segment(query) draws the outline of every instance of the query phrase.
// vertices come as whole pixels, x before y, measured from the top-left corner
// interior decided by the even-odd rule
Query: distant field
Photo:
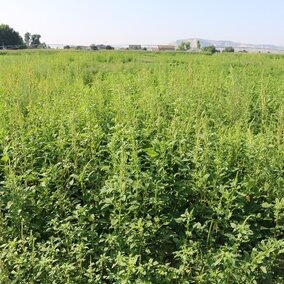
[[[135,52],[16,51],[0,53],[0,283],[159,283],[284,283],[284,55],[218,54],[211,56],[198,54]]]

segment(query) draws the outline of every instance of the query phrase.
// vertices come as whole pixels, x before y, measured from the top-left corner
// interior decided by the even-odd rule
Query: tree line
[[[0,26],[0,50],[5,48],[9,49],[28,48],[47,48],[47,44],[40,42],[41,36],[40,34],[32,34],[28,32],[24,34],[24,39],[20,36],[21,35],[8,25],[2,24]],[[213,45],[202,47],[200,42],[198,39],[197,44],[197,49],[206,53],[212,54],[214,53],[221,52]],[[178,46],[177,50],[184,51],[189,51],[191,48],[191,41],[182,41]],[[92,50],[109,49],[115,49],[111,46],[99,45],[92,44],[90,47]],[[230,46],[225,48],[222,52],[235,52],[234,48]],[[69,46],[65,46],[64,49],[68,49],[72,47]],[[76,49],[80,49],[79,45]]]
[[[206,53],[212,54],[220,52],[214,45],[212,45],[201,47],[201,44],[199,40],[197,40],[196,47],[197,50],[202,51]],[[182,51],[189,51],[191,48],[191,42],[189,41],[181,41],[178,46],[177,49],[177,50]],[[227,46],[229,47],[225,47],[222,52],[228,53],[232,53],[236,51],[235,50],[232,46]]]
[[[30,48],[47,48],[46,44],[40,41],[41,35],[37,34],[32,34],[28,32],[24,34],[24,39],[20,36],[21,35],[8,25],[4,24],[0,24],[0,49],[4,49],[5,48],[9,49]]]

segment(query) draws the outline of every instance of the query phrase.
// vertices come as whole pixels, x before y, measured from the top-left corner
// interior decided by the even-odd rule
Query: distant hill
[[[203,47],[213,45],[217,48],[219,49],[223,49],[226,47],[232,46],[236,51],[246,50],[249,51],[262,51],[269,52],[267,51],[274,52],[284,52],[284,46],[280,46],[268,44],[249,44],[230,41],[222,40],[211,40],[195,38],[190,38],[188,39],[176,40],[174,44],[179,45],[180,42],[185,41],[190,41],[191,43],[191,47],[196,49],[197,45],[197,41],[199,40],[202,48]]]

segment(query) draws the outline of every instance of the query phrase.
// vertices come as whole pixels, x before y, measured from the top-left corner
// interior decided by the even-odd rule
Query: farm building
[[[105,50],[106,49],[106,45],[102,44],[98,44],[100,45],[97,45],[98,50]]]
[[[173,45],[158,45],[158,50],[161,51],[175,51],[175,46]]]
[[[92,49],[88,46],[81,46],[79,45],[74,47],[76,48],[74,49],[79,50],[88,50]],[[72,46],[71,48],[73,48]]]
[[[141,45],[129,45],[129,50],[141,50],[142,49]]]

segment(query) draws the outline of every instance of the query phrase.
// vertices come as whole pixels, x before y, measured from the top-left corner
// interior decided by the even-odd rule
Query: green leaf
[[[263,204],[262,202],[262,206],[261,204],[262,208],[269,208],[273,207],[273,204],[270,204],[266,202],[264,202]]]
[[[265,266],[261,266],[260,268],[263,273],[266,274],[267,274],[267,268]]]
[[[159,155],[158,154],[152,147],[149,148],[145,148],[144,151],[149,157],[153,158]]]
[[[3,155],[1,159],[4,163],[7,163],[9,160],[9,156],[7,155]]]
[[[230,225],[233,229],[236,229],[237,225],[237,224],[231,222]]]

